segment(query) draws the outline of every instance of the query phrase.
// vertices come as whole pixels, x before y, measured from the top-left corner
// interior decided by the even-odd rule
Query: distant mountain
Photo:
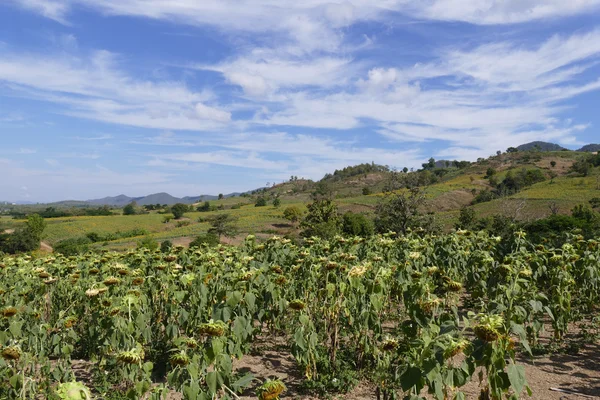
[[[600,150],[600,144],[589,144],[584,146],[580,149],[576,151],[583,152],[599,152]]]
[[[530,151],[534,150],[545,151],[564,151],[569,150],[557,144],[547,142],[537,141],[527,143],[519,146],[516,148],[520,151]]]
[[[88,204],[99,205],[107,205],[117,207],[122,207],[134,201],[141,206],[159,204],[173,205],[177,203],[192,204],[205,201],[217,200],[219,196],[210,195],[188,196],[181,198],[175,197],[165,192],[161,192],[141,197],[131,197],[124,195],[91,200],[86,201]],[[232,193],[223,196],[226,198],[239,195],[239,193]]]
[[[114,206],[123,207],[133,201],[138,201],[144,197],[138,198],[133,198],[122,194],[117,196],[111,197],[107,197],[99,199],[89,200],[86,202],[95,205],[107,205]]]

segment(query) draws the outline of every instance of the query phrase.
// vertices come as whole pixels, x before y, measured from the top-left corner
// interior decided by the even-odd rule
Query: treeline
[[[323,180],[337,181],[346,178],[355,176],[364,175],[370,173],[385,172],[389,172],[390,170],[389,166],[378,165],[374,163],[364,163],[358,165],[346,167],[340,170],[335,170],[333,174],[329,173],[324,176]]]
[[[486,175],[492,188],[484,190],[478,193],[472,203],[475,204],[491,201],[498,198],[515,194],[528,187],[536,183],[545,181],[546,177],[542,171],[538,169],[529,169],[523,168],[516,172],[509,170],[503,179],[499,180],[494,169],[492,168],[488,168]]]
[[[581,158],[575,162],[571,168],[573,172],[580,174],[584,176],[588,176],[592,171],[593,168],[600,166],[600,154],[590,154]]]
[[[107,216],[114,215],[113,210],[108,206],[101,206],[103,207],[91,208],[83,208],[79,207],[65,208],[48,207],[44,210],[32,212],[13,210],[8,214],[16,219],[22,219],[26,218],[30,215],[36,214],[46,219],[55,218],[81,216]]]

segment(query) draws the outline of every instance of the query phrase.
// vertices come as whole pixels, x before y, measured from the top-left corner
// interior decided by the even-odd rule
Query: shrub
[[[136,215],[135,202],[132,202],[124,207],[123,210],[123,215]]]
[[[142,248],[146,248],[152,250],[152,251],[157,250],[159,246],[157,242],[151,237],[147,236],[142,239],[138,241],[137,246],[138,249]]]
[[[276,209],[277,208],[281,205],[281,201],[278,197],[273,200],[273,205]]]
[[[353,212],[348,212],[343,215],[342,222],[342,230],[344,234],[352,236],[358,236],[367,237],[373,235],[374,231],[374,224],[372,220],[368,218],[363,214],[351,213]]]
[[[338,214],[337,205],[330,200],[316,200],[307,206],[308,212],[301,225],[305,230],[301,233],[305,237],[317,236],[324,238],[331,238],[339,232],[340,228],[340,219]]]
[[[182,203],[177,203],[171,207],[171,211],[175,219],[179,219],[183,217],[184,215],[189,209],[187,205]]]
[[[301,219],[302,215],[302,211],[296,206],[290,206],[286,208],[285,208],[283,213],[283,217],[293,223],[297,222]]]
[[[192,221],[186,220],[182,221],[178,221],[176,225],[176,227],[183,227],[188,226],[192,223],[190,222]]]
[[[93,242],[87,237],[81,237],[79,238],[72,238],[63,240],[58,242],[54,247],[54,252],[62,254],[66,256],[72,256],[82,254],[88,252],[90,248],[89,245]]]
[[[219,238],[216,234],[212,233],[206,233],[206,234],[198,236],[195,240],[190,243],[190,248],[195,247],[201,247],[204,245],[206,245],[210,247],[217,246],[220,242]]]
[[[261,196],[257,198],[255,203],[255,207],[262,207],[267,205],[267,203],[266,199],[262,196]]]

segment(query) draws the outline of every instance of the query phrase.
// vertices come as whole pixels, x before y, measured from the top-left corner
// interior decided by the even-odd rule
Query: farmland
[[[494,399],[527,397],[528,386],[522,361],[538,351],[559,348],[574,330],[588,332],[586,338],[593,341],[600,283],[599,242],[572,235],[562,247],[532,246],[523,233],[505,240],[482,233],[460,232],[434,236],[414,233],[402,238],[392,234],[363,238],[308,239],[302,247],[276,236],[261,244],[251,235],[240,246],[190,249],[176,247],[165,253],[144,249],[66,257],[58,255],[35,259],[25,255],[1,258],[0,289],[3,294],[1,327],[0,398],[55,398],[73,386],[106,399],[172,398],[203,399],[258,395],[262,399],[275,399],[283,392],[286,382],[248,375],[246,370],[233,367],[257,351],[255,344],[263,337],[282,337],[281,349],[292,357],[306,393],[338,393],[352,388],[359,380],[370,389],[369,398],[466,398],[462,388],[476,385],[477,397]]]

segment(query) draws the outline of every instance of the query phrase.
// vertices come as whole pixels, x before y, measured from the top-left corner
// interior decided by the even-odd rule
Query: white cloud
[[[118,56],[106,51],[97,51],[87,58],[59,55],[52,57],[39,54],[0,53],[0,81],[10,85],[9,94],[53,102],[63,106],[62,113],[73,116],[112,123],[150,128],[203,130],[220,128],[225,123],[229,121],[229,113],[214,106],[196,105],[213,100],[214,96],[208,89],[198,92],[190,90],[183,82],[165,80],[159,81],[135,78],[119,69]]]
[[[220,110],[216,108],[207,106],[201,103],[197,103],[195,106],[195,110],[198,117],[203,120],[208,120],[222,122],[227,122],[231,120],[231,113]]]
[[[510,24],[550,18],[557,18],[597,10],[600,5],[600,0],[574,0],[568,1],[556,0],[434,0],[424,0],[406,5],[414,15],[429,19],[452,21],[463,21],[475,24]]]
[[[74,7],[85,7],[110,15],[124,15],[167,20],[197,25],[212,25],[227,31],[272,32],[286,32],[297,41],[310,46],[327,46],[336,41],[332,36],[332,28],[346,27],[357,21],[381,18],[386,12],[393,11],[418,18],[451,21],[461,21],[477,24],[510,24],[552,18],[557,18],[594,11],[600,7],[600,0],[423,0],[419,1],[407,0],[350,0],[337,3],[330,0],[308,0],[304,1],[282,0],[181,0],[175,1],[147,0],[8,0],[14,3],[50,18],[64,23],[68,18],[69,11]]]

